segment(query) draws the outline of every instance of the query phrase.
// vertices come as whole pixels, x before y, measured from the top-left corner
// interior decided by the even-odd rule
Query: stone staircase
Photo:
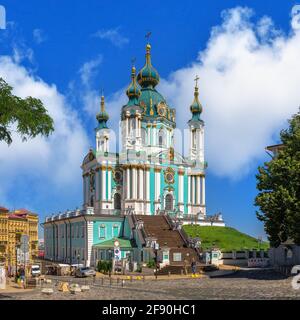
[[[174,229],[170,223],[169,219],[164,215],[157,215],[153,216],[147,215],[136,215],[135,218],[143,221],[143,232],[146,237],[152,237],[156,239],[159,244],[159,248],[166,247],[170,248],[170,264],[173,266],[184,266],[184,260],[186,260],[186,264],[189,266],[193,259],[197,262],[199,262],[199,258],[197,253],[195,249],[187,247],[187,241],[183,237],[178,230]],[[174,254],[181,255],[181,261],[174,261]]]

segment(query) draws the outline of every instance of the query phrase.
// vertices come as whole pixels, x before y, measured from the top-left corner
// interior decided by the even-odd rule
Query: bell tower
[[[100,111],[96,116],[96,117],[98,121],[98,125],[96,129],[95,128],[96,134],[96,151],[103,152],[109,152],[109,138],[110,134],[109,130],[107,126],[107,122],[109,118],[108,114],[105,110],[105,105],[104,96],[102,93],[101,100],[101,104]]]
[[[198,82],[199,78],[198,75],[195,79],[196,85],[195,83],[194,100],[192,104],[191,103],[190,109],[192,114],[192,118],[188,122],[190,133],[189,156],[191,160],[194,160],[200,164],[204,164],[204,121],[200,117],[203,108],[198,98],[199,94],[198,89]]]

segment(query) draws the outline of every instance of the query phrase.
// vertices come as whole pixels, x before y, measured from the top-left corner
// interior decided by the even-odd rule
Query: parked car
[[[78,268],[75,272],[75,276],[78,277],[83,277],[96,276],[96,271],[94,269],[87,267],[80,267],[82,268]]]
[[[297,265],[293,266],[293,267],[291,271],[291,275],[295,275],[300,274],[300,265]]]
[[[37,277],[41,275],[41,272],[40,265],[32,265],[31,268],[31,273],[32,277]]]

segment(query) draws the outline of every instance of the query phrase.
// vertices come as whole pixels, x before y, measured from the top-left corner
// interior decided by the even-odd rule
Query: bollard
[[[122,285],[123,288],[125,284],[125,282],[124,278],[121,283]]]
[[[95,284],[96,276],[93,276],[93,284]]]
[[[102,276],[101,281],[102,287],[104,284],[104,276],[103,278]]]
[[[181,276],[183,276],[183,269],[181,269]]]
[[[169,270],[168,275],[169,278],[171,274],[171,273]]]

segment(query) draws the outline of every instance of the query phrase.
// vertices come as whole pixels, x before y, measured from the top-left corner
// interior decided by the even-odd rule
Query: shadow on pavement
[[[226,275],[222,276],[219,277],[222,278],[229,278],[236,279],[241,278],[245,279],[245,278],[249,279],[258,280],[281,280],[286,279],[289,277],[273,270],[265,270],[257,269],[255,270],[239,270],[233,274]]]

